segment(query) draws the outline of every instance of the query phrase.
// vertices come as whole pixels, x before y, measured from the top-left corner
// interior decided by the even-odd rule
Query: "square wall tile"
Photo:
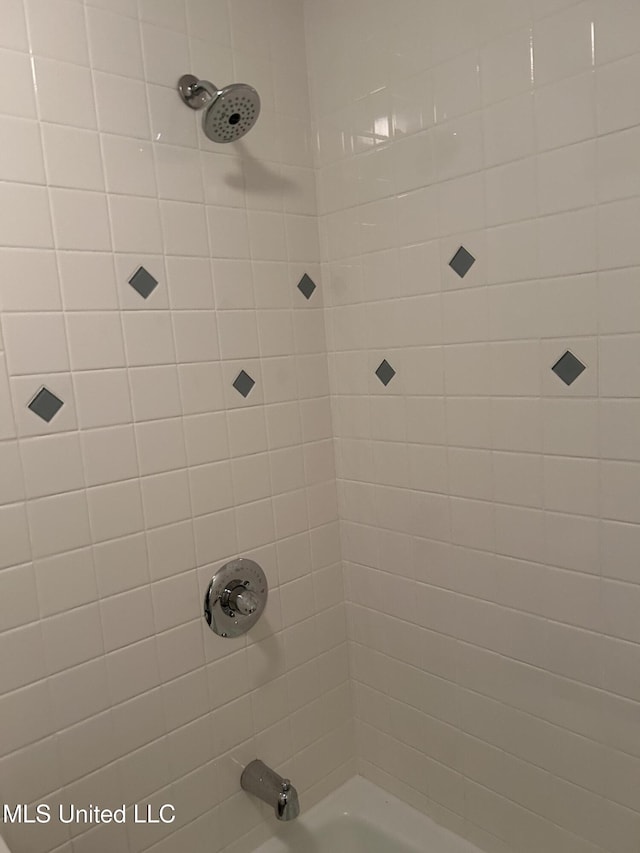
[[[460,246],[460,247],[450,261],[449,265],[462,279],[465,276],[475,262],[475,259],[471,253],[467,251],[464,246]]]
[[[34,397],[29,404],[28,408],[37,416],[48,423],[55,417],[64,405],[64,401],[60,399],[47,388],[43,386]]]
[[[33,376],[16,376],[11,379],[11,393],[16,426],[19,434],[24,436],[37,435],[47,435],[53,432],[60,432],[77,429],[77,421],[74,394],[70,373],[52,373]],[[50,405],[55,401],[51,401],[43,408],[48,417],[57,406],[58,411],[48,422],[37,416],[28,406],[43,387],[59,400],[63,401],[64,406]],[[49,400],[46,395],[44,400]]]
[[[189,363],[211,361],[219,359],[218,339],[215,312],[201,310],[196,312],[190,311],[176,312],[173,317],[173,324],[177,357],[178,362]]]
[[[93,487],[87,491],[87,496],[92,535],[93,541],[100,542],[139,532],[143,524],[142,506],[139,481],[133,480],[124,482]]]
[[[107,188],[109,192],[130,195],[155,197],[157,193],[152,149],[150,144],[139,140],[128,139],[112,135],[105,134],[102,138],[102,154]]]
[[[83,310],[103,310],[116,309],[118,305],[113,259],[110,254],[93,252],[59,252],[58,255],[63,303],[66,311]]]
[[[46,188],[22,184],[2,183],[0,187],[0,226],[3,236],[4,247],[52,248],[54,243]]]
[[[171,87],[175,86],[176,82],[184,72],[184,68],[188,67],[190,61],[189,46],[189,38],[174,29],[168,29],[143,22],[141,28],[146,78],[149,82]]]
[[[485,162],[487,166],[497,165],[531,155],[535,152],[534,109],[533,94],[527,93],[492,106],[485,109],[483,116],[484,130]]]
[[[184,114],[184,105],[181,100],[174,97],[175,93],[174,89],[149,83],[147,87],[152,137],[162,143],[170,145],[197,148],[200,131],[198,116],[194,113]]]
[[[144,299],[148,298],[158,285],[158,281],[141,265],[136,271],[129,280],[129,283],[134,290]]]
[[[249,395],[255,384],[255,380],[245,371],[241,370],[233,383],[233,387],[245,398]]]
[[[60,187],[93,190],[104,190],[103,168],[98,134],[94,131],[46,123],[42,125],[42,132],[49,185]]]
[[[220,352],[222,360],[232,359],[253,358],[259,356],[259,346],[256,313],[252,311],[225,311],[218,311],[217,321],[220,338]]]
[[[4,249],[0,253],[0,305],[3,311],[11,312],[46,311],[56,311],[62,308],[56,263],[56,257],[52,251],[34,250]]]
[[[211,264],[209,259],[199,258],[168,257],[166,261],[167,265],[167,284],[172,309],[210,309],[214,308]]]
[[[74,377],[74,385],[77,401],[79,426],[83,429],[128,423],[132,418],[128,376],[126,370],[102,370],[97,372],[76,373]]]
[[[3,328],[9,373],[13,376],[24,374],[35,374],[43,372],[63,372],[69,370],[69,363],[63,315],[59,313],[36,313],[22,314],[14,313],[5,315],[3,322]]]
[[[140,421],[179,416],[182,412],[180,391],[178,383],[178,374],[175,366],[167,365],[135,368],[130,371],[130,380],[134,419]]]
[[[536,85],[544,85],[589,70],[594,62],[595,45],[593,27],[593,11],[590,3],[572,5],[569,9],[536,22],[533,29],[534,49],[534,73]]]
[[[121,254],[114,255],[118,301],[122,311],[131,311],[164,309],[169,307],[169,298],[166,285],[165,258],[161,253],[145,254],[137,252],[131,255]],[[142,266],[161,286],[154,288],[146,298],[141,298],[141,294],[131,286],[130,281]]]
[[[536,158],[529,158],[485,171],[486,211],[486,220],[488,225],[504,224],[535,217],[537,213],[536,184]]]
[[[113,240],[113,246],[116,251],[122,253],[149,254],[160,254],[163,250],[162,234],[158,204],[155,199],[130,196],[122,196],[110,195],[109,200],[109,210]]]
[[[547,276],[569,275],[585,272],[591,272],[597,268],[597,236],[598,226],[595,207],[588,207],[580,210],[543,217],[538,222],[540,275]]]
[[[153,635],[153,614],[151,596],[149,587],[143,587],[139,589],[127,591],[104,600],[100,605],[102,622],[104,630],[105,646],[105,651],[113,651],[141,640]]]
[[[590,397],[597,396],[599,384],[599,374],[602,369],[598,359],[598,349],[596,340],[593,336],[573,339],[557,340],[545,340],[541,342],[541,357],[543,365],[542,376],[542,390],[544,396],[561,397],[573,396],[582,397]],[[569,386],[559,378],[552,369],[562,355],[568,351],[586,368]]]
[[[44,121],[91,129],[96,129],[96,111],[90,69],[81,66],[51,59],[37,58],[35,62],[35,76],[37,83],[37,95],[40,117]],[[69,91],[75,92],[77,97],[68,98]]]
[[[248,162],[243,162],[240,158],[216,152],[203,151],[200,155],[204,185],[205,200],[208,204],[219,205],[226,205],[234,207],[242,207],[246,204],[245,189],[245,170],[251,174],[252,164]],[[256,198],[250,200],[250,207],[262,207],[270,191],[269,181],[257,175],[254,180],[249,180],[249,186],[254,189]]]
[[[51,189],[51,200],[54,230],[57,248],[87,250],[91,251],[111,249],[111,238],[106,200],[105,194],[65,189]]]
[[[299,282],[297,286],[300,291],[305,298],[309,301],[316,288],[316,286],[314,282],[309,275],[305,273],[302,278]]]
[[[94,546],[94,556],[97,584],[101,596],[105,597],[147,584],[149,580],[149,572],[145,537],[141,532],[133,535]],[[153,680],[153,669],[149,677]],[[111,665],[108,659],[107,666]]]
[[[386,359],[383,360],[375,371],[377,377],[384,386],[388,385],[395,375],[396,372]]]
[[[86,482],[88,486],[100,485],[130,479],[138,475],[138,462],[133,427],[127,425],[84,431],[81,435],[82,450],[85,469]]]
[[[164,311],[139,311],[125,313],[122,319],[127,362],[131,366],[155,366],[165,364],[174,364],[176,359],[173,333],[170,314]]]
[[[196,567],[196,560],[192,521],[186,521],[154,529],[147,533],[147,544],[149,551],[150,574],[153,580],[157,580],[170,577]]]
[[[74,370],[92,370],[121,367],[125,366],[125,359],[121,321],[118,312],[71,312],[67,318],[67,332],[71,363]]]
[[[135,430],[141,475],[149,475],[186,467],[187,463],[185,448],[185,438],[182,421],[178,418],[172,418],[137,424]]]
[[[116,4],[108,3],[104,9],[89,7],[87,11],[87,22],[92,64],[96,70],[143,79],[143,67],[139,25],[134,16],[130,17],[116,8]]]
[[[530,88],[532,84],[531,53],[532,31],[527,27],[494,40],[482,48],[480,57],[483,103],[489,104],[506,99]]]
[[[159,197],[163,199],[190,202],[203,202],[205,193],[202,178],[201,155],[199,151],[182,146],[165,145],[156,147],[155,154],[156,173]]]
[[[77,2],[70,0],[27,0],[26,7],[29,26],[31,49],[35,55],[47,57],[81,65],[88,65],[88,55],[84,11]]]
[[[175,471],[143,478],[141,482],[143,503],[145,520],[147,527],[152,528],[180,521],[191,517],[191,505],[189,493],[189,485],[186,471]]]
[[[534,97],[537,140],[540,150],[546,150],[567,145],[593,137],[596,132],[596,108],[594,75],[589,72],[557,82],[536,90]],[[567,102],[572,105],[570,110],[566,109]]]
[[[636,266],[640,257],[640,250],[635,241],[634,236],[640,215],[640,201],[637,197],[604,204],[598,207],[598,245],[601,267],[607,269],[621,267]]]
[[[185,414],[189,415],[220,411],[225,408],[225,388],[223,384],[222,371],[219,363],[206,362],[186,365],[179,365],[178,370],[180,389]],[[232,394],[240,399],[234,390]]]
[[[96,71],[94,77],[98,127],[103,132],[144,139],[149,139],[149,125],[146,89],[143,82],[120,76]]]
[[[173,201],[163,201],[159,202],[164,236],[164,241],[167,253],[174,255],[207,257],[209,253],[209,248],[206,217],[204,205]]]
[[[33,554],[36,558],[49,556],[89,545],[91,541],[86,495],[84,491],[78,491],[31,501],[28,505],[28,514],[32,540]]]
[[[538,195],[539,213],[544,215],[564,210],[571,210],[592,205],[596,203],[596,180],[597,168],[595,139],[583,143],[541,155],[537,162]]]
[[[568,350],[567,350],[552,367],[553,372],[567,385],[571,385],[582,373],[587,367]]]
[[[73,434],[46,436],[22,440],[21,445],[21,454],[28,498],[34,498],[82,489],[84,485],[84,474],[78,436]],[[39,412],[43,420],[57,407],[60,401],[48,398],[43,399],[43,395],[48,393],[45,388],[31,403],[32,410]]]

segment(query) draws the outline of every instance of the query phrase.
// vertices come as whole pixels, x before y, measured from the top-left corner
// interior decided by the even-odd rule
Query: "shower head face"
[[[217,95],[207,107],[203,120],[203,128],[206,135],[210,140],[219,143],[227,143],[235,141],[241,138],[253,127],[257,120],[260,112],[260,99],[256,89],[246,84],[231,84],[218,91]]]

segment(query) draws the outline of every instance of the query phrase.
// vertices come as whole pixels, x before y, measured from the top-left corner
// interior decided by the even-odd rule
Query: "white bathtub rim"
[[[326,826],[335,821],[351,817],[403,842],[421,851],[432,850],[436,853],[480,853],[477,847],[449,830],[438,825],[430,818],[361,776],[354,776],[305,812],[303,801],[301,814],[292,824],[301,824],[301,828],[312,834],[319,832]],[[254,853],[270,853],[281,850],[276,846],[279,842],[286,844],[288,823],[277,827],[275,836],[257,849]]]

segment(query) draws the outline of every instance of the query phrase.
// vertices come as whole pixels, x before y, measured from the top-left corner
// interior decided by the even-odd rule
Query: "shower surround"
[[[360,772],[491,852],[506,853],[636,853],[640,848],[640,149],[640,5],[632,0],[399,0],[392,2],[309,0],[305,4],[311,89],[318,145],[318,195],[342,538]]]
[[[640,136],[640,7],[627,0],[0,0],[0,116],[3,143],[0,161],[0,662],[0,787],[4,803],[176,804],[177,822],[167,826],[69,827],[56,825],[2,827],[16,853],[249,852],[273,832],[273,817],[238,788],[242,767],[257,756],[294,780],[304,810],[358,771],[487,851],[503,853],[638,853],[640,842],[640,428]],[[227,642],[211,634],[202,618],[202,597],[213,571],[239,553],[263,564],[271,587],[267,613],[250,637]],[[245,139],[229,147],[209,143],[174,88],[184,72],[254,85],[262,100],[261,118]]]
[[[323,311],[320,271],[302,6],[293,0],[0,0],[0,303],[2,310],[0,379],[0,786],[2,802],[106,807],[174,804],[177,820],[168,825],[63,825],[7,825],[0,828],[15,853],[109,853],[251,850],[266,837],[272,816],[238,787],[242,768],[257,756],[294,780],[306,807],[352,775],[354,753]],[[214,571],[237,554],[261,563],[271,585],[267,611],[248,639],[224,640],[211,633],[202,616],[204,592]],[[190,70],[222,84],[242,80],[260,91],[263,112],[249,136],[232,146],[214,145],[201,133],[201,115],[184,107],[176,88],[179,77]]]

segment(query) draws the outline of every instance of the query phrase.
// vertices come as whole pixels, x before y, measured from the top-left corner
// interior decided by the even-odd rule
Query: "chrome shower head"
[[[260,99],[256,89],[246,84],[231,84],[221,89],[207,81],[199,79],[192,75],[184,75],[179,81],[178,90],[183,102],[193,109],[198,110],[206,109],[203,119],[203,128],[206,136],[214,142],[227,143],[240,139],[253,127],[260,113]]]

